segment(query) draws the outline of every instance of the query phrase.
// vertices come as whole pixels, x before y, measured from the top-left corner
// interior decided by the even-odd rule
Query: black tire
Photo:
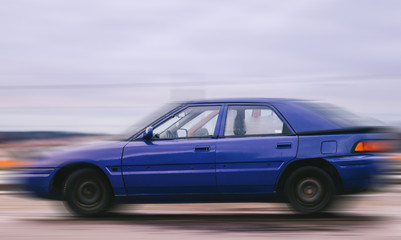
[[[306,214],[312,214],[321,212],[328,209],[335,196],[335,187],[332,179],[329,174],[320,168],[310,166],[312,167],[301,167],[293,172],[286,181],[284,188],[285,195],[292,209],[298,212]]]
[[[75,171],[66,178],[63,188],[64,203],[68,210],[75,215],[86,217],[98,216],[104,214],[112,206],[112,191],[110,186],[106,179],[97,171],[93,169],[86,168]]]

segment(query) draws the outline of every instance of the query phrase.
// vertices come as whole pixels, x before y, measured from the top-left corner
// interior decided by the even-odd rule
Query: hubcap
[[[80,184],[77,190],[77,194],[78,200],[80,204],[89,206],[95,204],[100,200],[101,196],[99,184],[91,180],[86,180]]]
[[[297,191],[297,194],[299,198],[299,200],[305,203],[312,204],[319,200],[321,198],[322,194],[322,186],[320,182],[313,178],[307,178],[300,180],[296,187]]]

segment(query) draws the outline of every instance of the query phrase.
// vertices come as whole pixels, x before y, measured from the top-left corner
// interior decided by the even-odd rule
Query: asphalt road
[[[326,239],[401,239],[401,193],[393,192],[364,194],[358,198],[352,197],[343,198],[334,212],[311,217],[292,213],[282,204],[247,203],[211,204],[176,204],[154,205],[127,205],[120,207],[105,217],[93,219],[76,218],[68,214],[60,203],[27,198],[22,195],[0,194],[0,240],[17,239],[112,239],[187,239],[191,240],[206,239]]]

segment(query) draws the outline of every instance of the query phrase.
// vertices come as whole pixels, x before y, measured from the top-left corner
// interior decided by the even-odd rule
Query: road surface
[[[143,239],[185,239],[189,240],[206,239],[340,239],[401,239],[401,192],[383,192],[363,195],[357,198],[349,197],[341,199],[341,203],[334,212],[312,217],[295,214],[289,211],[285,205],[281,204],[247,203],[211,204],[175,204],[153,205],[126,205],[116,209],[113,213],[101,218],[93,219],[84,219],[71,216],[63,209],[62,204],[57,202],[32,199],[20,194],[0,194],[0,240],[17,239],[94,239],[98,240]]]

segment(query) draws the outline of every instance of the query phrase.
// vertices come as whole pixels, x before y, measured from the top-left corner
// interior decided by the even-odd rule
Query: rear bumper
[[[384,158],[379,156],[367,155],[357,155],[355,156],[337,157],[324,159],[334,165],[337,170],[341,178],[342,182],[343,192],[358,192],[367,190],[371,190],[375,186],[379,184],[376,177],[379,173],[379,170],[384,162]]]

